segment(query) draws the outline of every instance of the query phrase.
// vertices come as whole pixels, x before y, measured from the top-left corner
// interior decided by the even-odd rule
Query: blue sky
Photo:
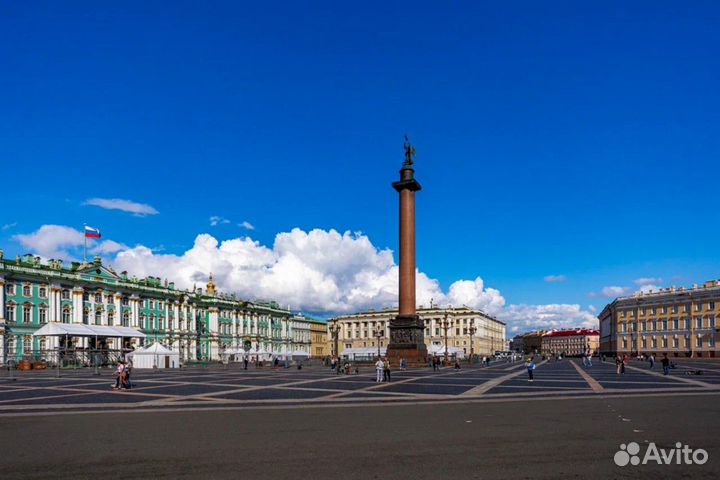
[[[653,278],[656,286],[687,285],[719,276],[717,198],[720,111],[718,55],[720,8],[715,2],[498,2],[370,2],[361,6],[335,2],[141,2],[116,4],[41,2],[4,3],[0,20],[0,138],[5,206],[0,216],[0,243],[8,256],[28,250],[16,235],[30,235],[46,224],[82,228],[83,222],[103,229],[104,237],[129,247],[143,245],[180,258],[204,232],[220,241],[247,236],[272,250],[277,234],[296,228],[362,232],[378,250],[397,247],[397,197],[390,186],[402,162],[402,135],[408,133],[417,149],[417,176],[424,188],[418,195],[418,267],[446,292],[456,280],[481,278],[511,305],[573,304],[601,308],[610,298],[599,293],[608,286],[637,289],[640,278]],[[158,213],[142,216],[85,204],[91,198],[123,199],[153,207]],[[212,215],[231,220],[210,227]],[[565,276],[564,281],[546,282],[548,275]],[[77,256],[77,244],[64,248]]]

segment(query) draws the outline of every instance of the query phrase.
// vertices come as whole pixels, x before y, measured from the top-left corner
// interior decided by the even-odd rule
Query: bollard
[[[13,362],[9,362],[8,366],[9,370],[9,380],[11,381],[15,381],[16,379],[14,378],[13,371]]]
[[[56,363],[57,366],[56,371],[56,378],[60,378],[60,367],[61,361],[59,358]]]
[[[94,375],[100,375],[98,364],[98,358],[97,354],[93,356],[94,360]]]

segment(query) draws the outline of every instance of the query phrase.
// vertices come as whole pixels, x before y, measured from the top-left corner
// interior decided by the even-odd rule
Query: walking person
[[[587,361],[587,365],[588,367],[592,367],[592,359],[593,351],[590,349],[588,349],[586,353]]]
[[[615,356],[616,374],[621,374],[622,372],[622,368],[623,362],[622,358],[619,354]]]
[[[627,365],[629,361],[629,356],[628,358],[627,354],[624,354],[622,358],[621,371],[622,374],[624,374],[626,369],[626,365]]]
[[[244,370],[248,370],[249,359],[248,355],[244,355],[243,360]]]
[[[582,356],[582,362],[583,366],[587,367],[587,357],[586,353],[583,353]]]
[[[122,375],[124,370],[123,360],[119,360],[117,364],[116,369],[114,374],[116,377],[115,383],[111,385],[114,390],[116,390],[120,388],[122,379]]]
[[[661,362],[662,366],[664,375],[669,375],[670,363],[669,359],[666,353],[662,357]]]
[[[381,358],[379,356],[378,359],[376,363],[375,362],[376,374],[376,383],[379,383],[383,381],[384,364]]]
[[[389,361],[387,358],[384,360],[383,367],[383,375],[384,381],[390,382],[391,378],[391,374]]]
[[[528,380],[529,382],[533,382],[534,378],[533,376],[533,372],[536,367],[533,357],[529,357],[527,360],[526,366],[528,373]]]
[[[653,369],[655,364],[655,358],[654,354],[651,353],[648,358],[650,365],[650,369]]]

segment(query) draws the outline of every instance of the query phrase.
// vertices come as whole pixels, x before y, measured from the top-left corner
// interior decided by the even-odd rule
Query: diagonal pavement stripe
[[[594,392],[601,392],[605,389],[601,384],[581,368],[578,364],[573,361],[570,362],[580,375],[588,384]]]

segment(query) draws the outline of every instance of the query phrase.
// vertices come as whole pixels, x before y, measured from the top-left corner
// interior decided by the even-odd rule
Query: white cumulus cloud
[[[253,230],[256,228],[251,223],[247,221],[244,221],[237,226],[239,226],[247,230]]]
[[[602,295],[606,297],[617,297],[625,295],[631,291],[631,289],[627,287],[615,286],[605,286],[601,291]]]
[[[315,229],[307,232],[296,228],[291,231],[278,233],[270,247],[248,237],[230,239],[221,242],[208,233],[198,234],[191,248],[181,254],[167,254],[142,245],[132,247],[110,240],[93,245],[91,252],[102,256],[118,271],[125,270],[138,277],[163,275],[181,288],[205,287],[209,273],[213,273],[221,291],[252,300],[275,300],[296,310],[324,315],[332,315],[397,306],[398,269],[391,250],[378,248],[362,233]],[[543,305],[506,305],[506,300],[499,290],[487,286],[481,277],[456,280],[444,292],[438,281],[418,270],[416,281],[417,305],[449,305],[479,309],[508,323],[508,333],[533,329],[593,326],[595,316],[576,305],[559,304]],[[78,248],[84,243],[83,233],[69,227],[46,224],[33,234],[15,236],[16,241],[43,256],[68,259],[67,251]]]
[[[535,329],[584,327],[582,328],[598,328],[598,319],[591,313],[581,309],[580,305],[574,304],[562,304],[528,305],[521,304],[517,305],[510,305],[502,311],[498,317],[509,325],[508,332],[523,332]]]
[[[635,278],[634,283],[639,286],[650,285],[650,284],[655,285],[662,283],[662,278],[654,277],[642,277],[637,279],[636,280]]]
[[[88,205],[97,206],[101,208],[113,210],[118,210],[134,214],[138,216],[154,215],[159,213],[155,208],[147,204],[144,204],[123,199],[114,199],[92,198],[85,201],[83,205]]]
[[[57,225],[44,225],[34,232],[29,234],[18,234],[12,238],[33,253],[45,258],[69,258],[68,249],[84,245],[84,234],[76,229],[67,226]]]

